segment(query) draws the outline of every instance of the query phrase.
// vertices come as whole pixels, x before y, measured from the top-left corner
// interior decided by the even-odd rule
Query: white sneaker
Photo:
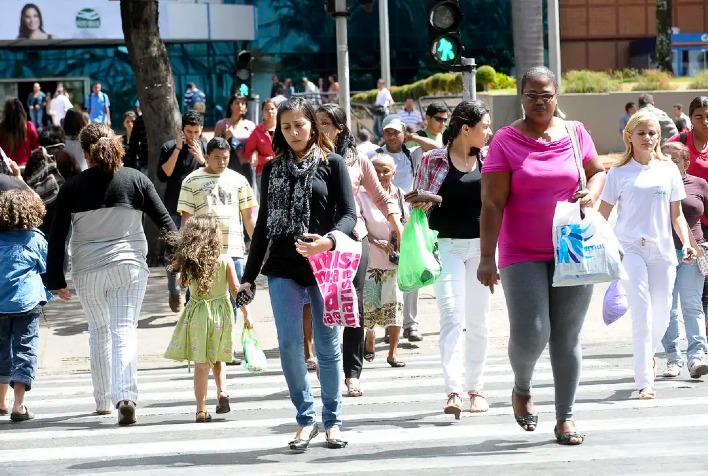
[[[699,360],[695,360],[697,361],[692,362],[689,368],[691,378],[697,379],[704,375],[708,374],[708,364]]]
[[[672,362],[667,365],[666,369],[663,374],[663,377],[674,378],[679,376],[681,372],[682,367],[677,364]]]

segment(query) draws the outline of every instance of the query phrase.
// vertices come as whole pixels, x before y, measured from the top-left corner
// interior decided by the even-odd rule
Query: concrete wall
[[[613,152],[624,152],[624,147],[619,130],[619,120],[624,114],[624,105],[631,101],[636,102],[640,92],[618,92],[603,94],[562,94],[559,99],[559,105],[569,120],[576,120],[582,122],[592,135],[596,147],[599,154],[607,154]],[[494,131],[506,125],[521,117],[520,105],[516,96],[479,94],[478,98],[486,102],[492,109],[492,126]],[[708,96],[708,90],[693,90],[687,91],[651,92],[655,100],[655,105],[671,116],[673,112],[673,104],[678,103],[684,104],[686,114],[691,101],[697,96]]]

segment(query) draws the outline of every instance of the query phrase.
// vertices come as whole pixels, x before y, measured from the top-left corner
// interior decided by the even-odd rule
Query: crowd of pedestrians
[[[319,431],[309,372],[314,370],[321,384],[322,422],[328,448],[344,448],[341,382],[352,399],[365,394],[360,378],[367,362],[375,361],[376,327],[383,327],[390,368],[406,367],[396,351],[401,340],[422,341],[417,322],[418,291],[402,292],[397,281],[401,243],[413,206],[423,211],[435,231],[441,272],[434,284],[440,324],[439,349],[444,385],[443,413],[459,418],[462,412],[485,413],[491,405],[484,392],[491,296],[501,283],[509,314],[508,354],[515,381],[510,393],[513,418],[525,432],[538,427],[533,385],[534,368],[547,345],[550,350],[555,392],[555,437],[561,445],[580,445],[586,440],[573,419],[582,362],[580,335],[593,293],[593,285],[552,286],[556,258],[551,231],[557,202],[579,202],[582,207],[597,207],[606,220],[616,208],[615,234],[622,248],[631,321],[635,384],[640,399],[656,399],[657,352],[662,344],[666,353],[665,377],[677,377],[685,364],[694,379],[708,374],[705,359],[708,261],[703,254],[708,217],[708,97],[695,97],[685,114],[677,103],[673,118],[656,107],[650,94],[626,105],[620,127],[626,153],[607,173],[584,124],[563,119],[556,76],[544,66],[527,70],[520,83],[523,118],[493,132],[489,107],[480,101],[462,101],[451,111],[442,103],[431,103],[422,115],[409,99],[400,113],[390,115],[391,95],[380,80],[375,128],[382,141],[379,145],[368,131],[358,131],[359,145],[341,107],[329,101],[339,93],[335,76],[329,76],[328,95],[305,77],[301,83],[314,97],[295,95],[291,80],[273,77],[272,97],[262,102],[263,121],[257,125],[247,119],[247,98],[232,96],[210,142],[203,138],[204,93],[189,83],[179,132],[161,147],[155,174],[167,186],[162,200],[147,176],[147,148],[142,115],[129,111],[123,115],[124,136],[116,138],[110,126],[110,101],[97,82],[85,103],[89,118],[71,107],[62,112],[59,126],[36,125],[43,93],[37,86],[24,105],[18,98],[6,101],[0,126],[3,168],[0,178],[0,251],[15,258],[0,265],[8,285],[0,289],[0,412],[19,422],[34,418],[24,403],[36,375],[40,316],[52,293],[65,301],[73,298],[66,277],[69,265],[74,288],[87,320],[96,414],[116,413],[123,426],[137,422],[137,322],[147,284],[145,215],[157,225],[164,243],[170,309],[182,313],[164,353],[167,358],[194,362],[195,422],[212,421],[207,405],[207,382],[211,372],[217,384],[216,414],[231,411],[225,376],[226,364],[236,363],[234,335],[239,314],[246,329],[258,319],[249,312],[259,273],[267,277],[282,369],[296,416],[297,430],[288,448],[302,452]],[[350,277],[358,302],[358,325],[340,329],[325,324],[325,302],[307,258],[335,249],[344,238],[357,242],[362,250],[356,273]],[[685,360],[679,347],[679,302],[689,343]],[[405,198],[411,191],[429,197],[411,205]],[[10,385],[14,392],[12,409],[6,400]],[[688,122],[684,131],[674,120]]]

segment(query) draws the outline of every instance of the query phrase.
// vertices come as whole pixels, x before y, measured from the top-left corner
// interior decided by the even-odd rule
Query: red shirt
[[[690,175],[701,178],[708,181],[708,150],[702,153],[698,151],[695,145],[693,134],[693,129],[685,132],[687,136],[686,145],[688,149],[690,162],[687,172]],[[680,134],[676,134],[668,139],[667,142],[680,142]],[[701,216],[701,221],[704,225],[708,225],[708,220],[705,216]]]
[[[4,137],[0,137],[0,145],[8,156],[20,166],[25,166],[28,161],[32,151],[33,151],[39,147],[37,130],[32,122],[28,120],[27,125],[27,131],[25,143],[21,145],[11,152]]]
[[[244,157],[250,157],[254,151],[258,151],[258,162],[256,170],[256,174],[261,174],[263,167],[266,162],[268,157],[273,157],[274,153],[272,149],[272,137],[262,123],[255,127],[255,129],[246,142],[244,150]]]

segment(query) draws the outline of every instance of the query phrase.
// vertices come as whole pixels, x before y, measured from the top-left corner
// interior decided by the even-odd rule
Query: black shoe
[[[314,439],[319,433],[318,426],[315,424],[308,438],[306,439],[295,439],[291,441],[288,445],[291,450],[296,451],[302,451],[306,450],[310,443],[312,439]]]
[[[404,331],[404,338],[407,338],[409,342],[419,342],[423,340],[422,336],[417,329],[407,329],[405,330]]]
[[[390,340],[388,328],[386,328],[384,338],[384,342],[385,344],[389,344],[390,342]]]
[[[32,414],[25,406],[24,411],[25,409],[24,413],[19,413],[11,412],[10,417],[11,421],[15,422],[19,422],[31,420],[35,418],[34,414]]]
[[[130,401],[120,401],[117,407],[119,413],[118,424],[122,426],[133,424],[135,424],[137,420],[136,417],[136,412],[135,403]]]
[[[327,436],[326,435],[326,439],[327,447],[330,449],[338,449],[345,448],[348,444],[348,442],[342,438],[331,438]]]

